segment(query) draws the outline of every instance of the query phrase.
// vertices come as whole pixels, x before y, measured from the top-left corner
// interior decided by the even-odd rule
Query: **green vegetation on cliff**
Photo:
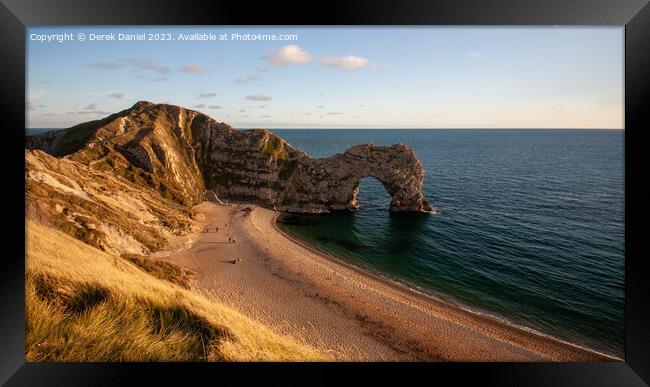
[[[268,132],[267,133],[268,136],[262,151],[265,155],[275,157],[279,160],[286,160],[288,156],[287,150],[285,148],[282,139],[275,135]]]

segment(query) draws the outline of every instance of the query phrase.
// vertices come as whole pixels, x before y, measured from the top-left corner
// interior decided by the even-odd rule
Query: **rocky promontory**
[[[28,137],[26,145],[28,149],[39,149],[57,157],[68,159],[91,168],[157,191],[161,196],[186,206],[197,204],[206,198],[206,193],[224,200],[253,202],[282,211],[297,212],[328,212],[334,210],[351,210],[357,207],[356,197],[361,177],[372,176],[379,180],[391,197],[390,210],[405,212],[426,212],[432,209],[421,191],[424,177],[424,169],[414,153],[407,145],[399,144],[387,147],[368,144],[355,146],[340,154],[320,159],[311,158],[268,130],[256,129],[238,131],[201,113],[173,105],[157,104],[142,101],[127,109],[100,120],[88,122],[71,128]]]
[[[392,212],[427,212],[433,209],[421,193],[424,175],[424,169],[412,150],[407,145],[399,144],[388,147],[366,144],[355,146],[340,154],[320,159],[303,159],[298,166],[287,189],[283,194],[281,204],[283,210],[294,212],[326,212],[332,210],[351,210],[357,207],[356,196],[359,190],[360,178],[371,176],[380,181],[392,199],[389,207]]]

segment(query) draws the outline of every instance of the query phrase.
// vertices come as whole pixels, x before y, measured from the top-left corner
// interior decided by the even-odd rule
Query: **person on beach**
[[[234,236],[231,238],[233,244],[234,242],[235,244],[235,237]]]

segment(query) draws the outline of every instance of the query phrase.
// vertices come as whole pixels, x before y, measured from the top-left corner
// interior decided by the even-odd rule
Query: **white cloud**
[[[108,97],[118,99],[122,99],[124,97],[124,93],[119,92],[115,92],[107,95]]]
[[[138,75],[135,77],[142,80],[154,82],[166,81],[169,79],[165,76],[153,77],[148,77],[144,75]]]
[[[162,74],[169,73],[169,68],[148,59],[129,59],[127,60],[122,60],[110,62],[111,61],[98,61],[93,63],[87,64],[87,66],[98,69],[107,70],[113,70],[123,68],[129,65],[144,70],[156,72]]]
[[[127,61],[130,65],[132,65],[141,69],[155,72],[163,74],[169,73],[169,68],[165,66],[159,64],[147,59],[131,59]]]
[[[349,55],[347,56],[325,56],[320,58],[320,63],[325,66],[330,68],[351,71],[373,66],[377,66],[372,63],[366,58],[353,55]]]
[[[222,106],[214,105],[209,105],[208,108],[211,109],[220,109],[221,107]]]
[[[308,52],[296,45],[288,45],[276,50],[269,51],[265,57],[265,59],[269,60],[274,67],[284,67],[296,64],[304,64],[308,63],[312,60],[312,56]]]
[[[89,114],[104,115],[108,115],[112,113],[108,112],[107,112],[95,110],[87,110],[85,111],[76,111],[66,112],[66,114],[73,115],[85,115]]]
[[[207,70],[204,66],[197,64],[188,64],[181,66],[179,69],[179,71],[186,73],[198,74],[202,74],[207,72]]]
[[[193,107],[197,108],[204,108],[205,106],[205,104],[198,104]]]
[[[254,82],[262,79],[262,77],[258,74],[254,74],[243,78],[238,78],[234,80],[234,83],[241,84],[245,84]]]
[[[110,112],[102,111],[97,109],[98,103],[90,103],[84,107],[80,108],[76,104],[72,106],[72,109],[82,109],[75,111],[69,111],[64,114],[69,115],[110,115]]]
[[[470,51],[466,54],[473,57],[480,57],[480,54],[478,52],[474,51]]]
[[[246,98],[246,99],[256,101],[268,101],[272,99],[272,97],[261,94],[256,94],[258,95],[248,95]]]
[[[120,68],[125,66],[125,63],[117,62],[112,62],[99,61],[89,64],[87,64],[87,66],[99,69],[115,69]]]
[[[198,95],[198,98],[209,98],[216,97],[217,95],[217,93],[211,92],[209,93],[202,93]]]

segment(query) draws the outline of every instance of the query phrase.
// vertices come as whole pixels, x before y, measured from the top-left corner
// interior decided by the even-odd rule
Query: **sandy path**
[[[521,361],[556,360],[613,360],[592,352],[492,320],[398,286],[319,253],[284,235],[275,226],[276,213],[253,205],[237,205],[223,206],[205,202],[195,208],[205,216],[204,225],[211,229],[194,237],[192,247],[162,252],[157,256],[195,271],[195,287],[197,291],[268,325],[278,332],[289,335],[330,353],[336,359],[371,360],[498,360]],[[227,243],[227,233],[236,237],[236,243]],[[233,264],[235,258],[241,258],[241,262]]]

